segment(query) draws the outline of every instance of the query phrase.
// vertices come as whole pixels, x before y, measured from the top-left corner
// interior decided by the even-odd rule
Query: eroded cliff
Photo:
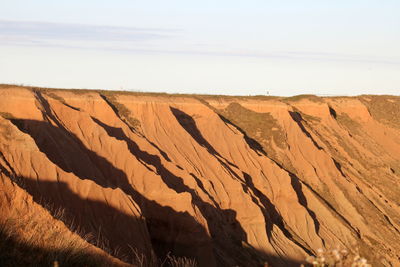
[[[314,254],[318,248],[342,247],[352,251],[358,250],[377,266],[400,265],[400,202],[398,182],[400,177],[400,97],[386,96],[372,96],[325,98],[307,96],[290,98],[254,97],[182,96],[95,91],[54,90],[4,86],[0,91],[0,174],[3,181],[9,180],[37,204],[47,203],[56,209],[63,209],[68,220],[79,226],[82,235],[102,236],[115,256],[122,255],[127,261],[133,250],[148,257],[154,252],[160,259],[169,254],[193,258],[202,266],[261,266],[265,262],[278,266],[298,266],[307,255]],[[1,190],[8,192],[10,187],[3,184]]]

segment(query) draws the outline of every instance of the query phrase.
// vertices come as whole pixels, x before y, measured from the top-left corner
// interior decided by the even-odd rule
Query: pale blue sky
[[[289,95],[305,93],[343,95],[350,95],[366,93],[381,94],[400,94],[400,0],[346,0],[275,0],[205,0],[201,1],[181,0],[150,0],[146,1],[124,0],[105,1],[83,0],[58,1],[50,0],[0,0],[0,83],[13,83],[52,87],[121,89],[189,93],[206,93],[252,95],[257,94]]]

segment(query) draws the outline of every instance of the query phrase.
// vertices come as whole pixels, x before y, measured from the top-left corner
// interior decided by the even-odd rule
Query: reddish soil
[[[19,190],[18,196],[7,202],[1,198],[3,209],[8,203],[16,208],[29,204],[32,209],[46,211],[44,203],[65,210],[65,218],[79,226],[82,234],[101,235],[107,242],[107,246],[127,256],[133,249],[148,256],[153,252],[161,259],[168,254],[193,258],[202,266],[262,266],[264,262],[277,266],[297,266],[310,254],[314,254],[318,248],[330,249],[338,246],[353,251],[357,250],[376,266],[400,266],[400,129],[395,119],[399,117],[400,97],[367,96],[340,98],[319,98],[310,96],[295,98],[224,97],[135,94],[97,91],[89,92],[38,89],[4,86],[0,91],[0,174],[3,180],[11,180]],[[57,218],[43,215],[45,223],[62,223]],[[10,185],[4,181],[0,186],[0,191],[10,192]],[[30,203],[19,199],[31,198]]]

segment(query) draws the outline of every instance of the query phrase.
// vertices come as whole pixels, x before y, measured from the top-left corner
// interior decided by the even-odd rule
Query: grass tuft
[[[324,267],[371,267],[366,258],[361,257],[358,252],[354,255],[352,255],[345,249],[334,249],[330,250],[318,249],[316,256],[311,256],[306,259],[307,264],[301,266]]]
[[[132,116],[131,112],[126,106],[119,102],[118,101],[115,94],[104,93],[100,95],[105,99],[105,100],[123,121],[129,125],[127,126],[129,126],[135,130],[139,130],[141,125],[139,120]]]
[[[319,97],[315,95],[309,94],[303,94],[294,96],[290,97],[287,97],[283,99],[284,103],[285,101],[290,102],[295,102],[300,101],[306,99],[316,103],[322,103],[324,102],[323,98]]]
[[[282,128],[278,123],[276,119],[272,117],[271,113],[259,113],[245,108],[238,103],[231,103],[228,107],[223,110],[218,111],[220,114],[245,131],[248,136],[254,139],[261,144],[265,149],[267,153],[274,154],[272,142],[274,142],[277,147],[284,149],[286,146],[286,138]]]
[[[43,221],[39,214],[33,211],[21,212],[18,209],[12,208],[6,217],[0,218],[0,266],[53,266],[54,262],[59,262],[66,266],[107,266],[106,262],[103,257],[94,253],[90,248],[90,244],[86,242],[77,235],[73,234],[66,229],[53,225]],[[62,216],[63,212],[59,210],[58,215]]]
[[[396,128],[400,128],[400,97],[396,96],[389,96],[365,95],[359,97],[360,101],[365,105],[366,105],[372,117],[380,122]]]

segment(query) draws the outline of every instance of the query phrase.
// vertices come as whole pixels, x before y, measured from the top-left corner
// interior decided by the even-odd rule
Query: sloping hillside
[[[169,255],[194,258],[200,266],[261,266],[266,262],[275,266],[298,266],[308,255],[315,254],[318,248],[346,248],[350,251],[358,250],[377,266],[400,266],[400,123],[400,97],[386,96],[371,96],[327,98],[304,96],[289,98],[267,97],[226,97],[128,93],[101,91],[56,90],[3,86],[0,90],[0,175],[4,181],[9,180],[34,201],[26,204],[52,212],[63,209],[63,217],[46,215],[49,224],[60,223],[65,227],[78,226],[80,236],[101,236],[112,255],[128,262],[138,254],[150,257],[153,252],[161,259]],[[9,192],[10,187],[2,183],[0,190]],[[3,212],[0,216],[3,221],[9,216]],[[116,266],[123,263],[111,258]],[[1,199],[3,208],[9,202]]]

